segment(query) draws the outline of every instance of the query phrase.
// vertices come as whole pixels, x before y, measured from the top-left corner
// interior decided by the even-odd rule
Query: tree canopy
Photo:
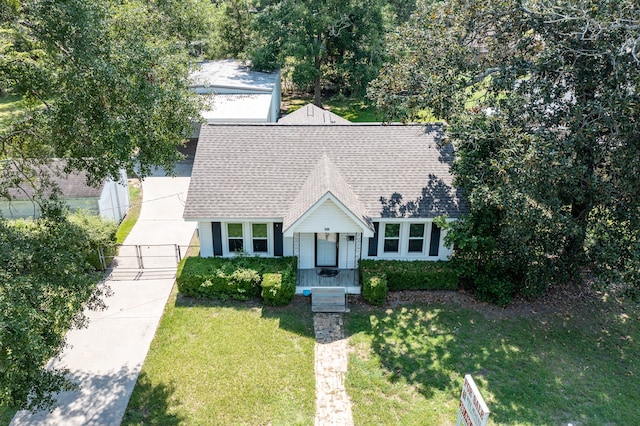
[[[370,87],[369,95],[388,117],[410,120],[425,109],[446,122],[448,140],[457,149],[457,159],[453,168],[456,184],[464,188],[471,207],[469,217],[453,226],[450,238],[456,249],[454,258],[461,266],[467,284],[482,296],[505,304],[515,294],[536,295],[560,280],[579,281],[584,265],[606,282],[614,282],[640,290],[640,126],[640,13],[634,0],[598,1],[489,0],[481,3],[449,0],[441,2],[421,2],[410,20],[390,38],[390,60]]]
[[[328,83],[349,93],[363,92],[366,85],[376,74],[383,57],[383,42],[384,29],[382,12],[383,2],[378,0],[333,0],[322,2],[307,0],[265,0],[257,2],[257,15],[253,21],[254,39],[248,54],[255,69],[270,70],[287,65],[292,68],[292,82],[302,88],[313,87],[315,103],[321,106],[321,89]]]
[[[67,171],[82,170],[88,172],[91,182],[99,182],[108,176],[117,176],[119,168],[137,166],[141,175],[148,175],[153,165],[171,169],[180,155],[177,148],[191,132],[190,122],[200,115],[196,99],[188,89],[188,46],[205,27],[198,26],[197,7],[200,1],[192,0],[186,2],[169,0],[157,1],[135,0],[125,2],[96,0],[70,0],[20,1],[2,1],[0,12],[0,89],[24,97],[28,106],[26,112],[0,130],[2,196],[9,196],[6,189],[27,181],[38,181],[33,164],[53,157],[67,159]]]
[[[107,288],[103,286],[96,287],[99,277],[96,271],[97,245],[111,242],[115,234],[116,224],[103,222],[99,217],[77,214],[70,219],[6,220],[0,219],[0,373],[2,377],[0,384],[0,405],[34,410],[53,407],[52,393],[72,389],[73,385],[64,376],[64,370],[44,368],[49,359],[59,354],[65,344],[65,334],[71,326],[81,327],[86,322],[82,312],[83,307],[100,308],[103,304],[101,299]]]
[[[73,222],[66,217],[64,206],[57,201],[59,191],[53,182],[51,159],[64,159],[65,172],[86,171],[90,183],[99,183],[108,177],[118,178],[121,168],[134,169],[144,178],[155,165],[170,170],[180,156],[178,148],[191,133],[191,122],[199,117],[198,97],[188,87],[189,49],[207,27],[200,22],[198,9],[206,0],[128,0],[2,0],[0,4],[0,89],[24,100],[25,110],[3,123],[0,133],[0,198],[10,198],[21,188],[41,206],[44,217],[33,221],[12,221],[0,219],[0,404],[29,409],[52,408],[51,392],[69,389],[70,385],[59,370],[45,370],[46,362],[62,350],[67,329],[83,325],[82,306],[99,307],[101,293],[96,288],[95,260],[97,245],[110,242],[116,224],[107,225],[107,239],[94,234],[104,228],[96,218]]]

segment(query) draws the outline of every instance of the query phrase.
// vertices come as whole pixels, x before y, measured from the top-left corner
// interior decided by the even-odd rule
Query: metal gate
[[[131,280],[175,277],[176,267],[189,247],[175,244],[157,244],[155,245],[121,245],[111,246],[99,249],[99,257],[103,270],[109,273],[108,279],[115,280]]]

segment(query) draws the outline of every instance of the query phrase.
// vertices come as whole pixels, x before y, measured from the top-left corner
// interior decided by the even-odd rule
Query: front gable
[[[321,232],[344,233],[362,233],[364,237],[373,237],[373,232],[368,225],[361,220],[336,197],[330,192],[328,192],[314,204],[307,211],[297,218],[294,222],[285,224],[285,228],[283,233],[284,237],[291,237],[296,233],[310,233]]]

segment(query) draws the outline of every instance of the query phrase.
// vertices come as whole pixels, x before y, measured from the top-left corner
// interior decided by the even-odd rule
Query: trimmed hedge
[[[284,303],[290,287],[295,291],[297,259],[295,257],[269,258],[239,256],[232,258],[212,258],[188,257],[180,263],[177,274],[177,283],[179,292],[185,296],[209,298],[231,298],[241,300],[257,297],[261,294],[261,285],[266,274],[280,274],[283,295],[278,295],[278,300],[285,304],[289,302],[293,297],[293,293],[288,301]]]
[[[364,300],[373,305],[382,306],[385,302],[388,291],[387,276],[383,273],[374,275],[363,269],[362,274],[362,293]]]
[[[295,280],[287,279],[286,274],[283,278],[283,274],[277,273],[265,273],[262,278],[262,296],[264,304],[272,306],[281,306],[286,305],[291,302],[295,294]]]
[[[442,261],[409,261],[387,260],[370,260],[368,259],[359,261],[359,266],[361,281],[364,284],[365,272],[369,276],[386,276],[389,291],[408,290],[454,290],[458,289],[459,274],[453,267],[450,262]]]

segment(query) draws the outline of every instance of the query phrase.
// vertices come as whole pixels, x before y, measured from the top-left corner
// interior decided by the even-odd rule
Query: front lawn
[[[472,302],[448,301],[423,304],[404,304],[391,308],[376,308],[353,303],[345,322],[353,350],[349,360],[347,391],[352,399],[355,425],[390,425],[455,424],[463,376],[467,373],[473,376],[491,411],[490,424],[528,425],[557,425],[571,423],[575,425],[634,424],[638,418],[637,397],[640,393],[640,346],[640,322],[636,306],[626,306],[624,310],[612,300],[605,302],[591,298],[578,298],[549,307],[546,300],[502,309]]]
[[[314,346],[313,321],[308,299],[297,298],[285,308],[268,308],[256,302],[212,301],[181,297],[174,288],[126,412],[123,425],[154,424],[162,425],[181,424],[313,424],[315,408]]]

